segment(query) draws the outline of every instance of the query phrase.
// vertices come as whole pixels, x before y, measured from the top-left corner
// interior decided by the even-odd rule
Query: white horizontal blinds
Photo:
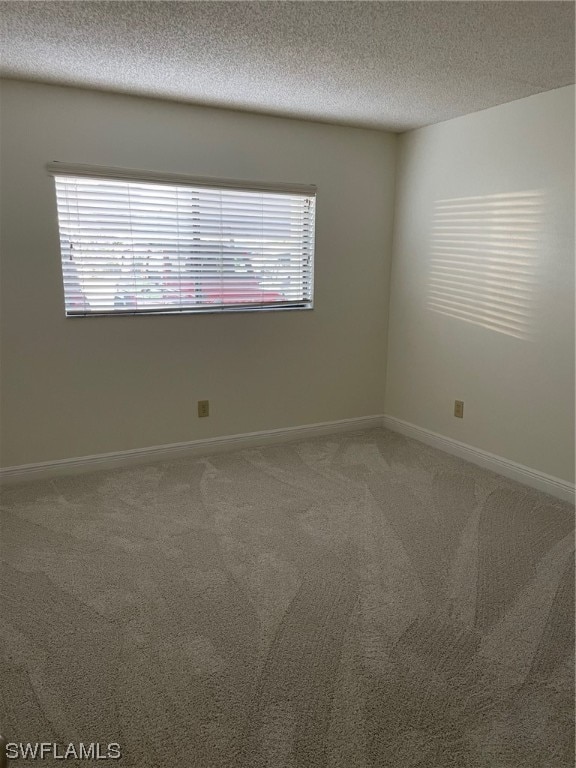
[[[315,197],[310,193],[239,189],[95,177],[56,174],[56,184],[66,308],[67,315],[202,311],[250,308],[299,307],[310,306],[312,301]]]

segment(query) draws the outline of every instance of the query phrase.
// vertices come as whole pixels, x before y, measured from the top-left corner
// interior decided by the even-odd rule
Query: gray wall
[[[568,481],[574,479],[574,86],[569,86],[404,134],[400,142],[389,331],[386,412],[393,416]],[[465,400],[464,420],[453,418],[454,399]]]
[[[2,465],[9,466],[189,440],[383,413],[385,378],[385,350],[396,137],[379,132],[194,107],[166,102],[5,80],[1,95],[2,371]],[[152,317],[64,318],[54,185],[44,166],[54,160],[242,179],[313,183],[318,185],[315,307],[314,311]],[[197,420],[196,400],[211,400],[211,417]]]

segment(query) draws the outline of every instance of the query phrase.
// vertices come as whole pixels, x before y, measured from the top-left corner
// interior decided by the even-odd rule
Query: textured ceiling
[[[447,119],[574,82],[574,2],[284,2],[280,0],[269,2],[0,2],[2,76],[81,86],[245,110],[400,131]]]

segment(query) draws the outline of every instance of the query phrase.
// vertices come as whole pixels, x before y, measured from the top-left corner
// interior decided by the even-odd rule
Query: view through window
[[[55,172],[66,315],[177,313],[250,309],[311,308],[313,299],[315,189],[256,189],[195,183],[176,183]]]

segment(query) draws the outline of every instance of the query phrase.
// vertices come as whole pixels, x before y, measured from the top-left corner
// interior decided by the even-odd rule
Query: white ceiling
[[[6,77],[80,86],[258,112],[400,131],[441,121],[574,82],[574,2],[440,2],[378,2],[250,1],[237,2],[0,2],[2,29],[1,74]]]

